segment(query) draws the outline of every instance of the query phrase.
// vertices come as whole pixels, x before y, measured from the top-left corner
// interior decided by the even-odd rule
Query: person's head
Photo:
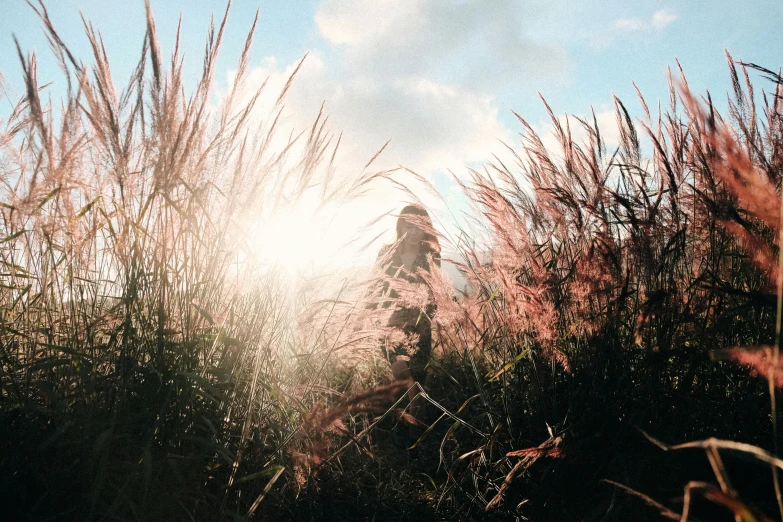
[[[416,205],[407,205],[402,210],[399,215],[396,226],[397,240],[401,239],[405,236],[410,239],[413,236],[418,236],[417,239],[422,239],[426,233],[423,228],[432,228],[431,221],[427,212],[424,208]]]
[[[397,236],[397,240],[411,245],[415,244],[417,249],[424,242],[431,251],[439,251],[437,238],[432,233],[433,226],[428,213],[423,207],[416,205],[407,205],[402,210],[399,215],[396,227]]]

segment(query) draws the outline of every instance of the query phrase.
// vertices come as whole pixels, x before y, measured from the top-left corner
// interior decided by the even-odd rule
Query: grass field
[[[339,140],[326,131],[324,114],[299,136],[278,133],[286,86],[270,112],[259,122],[254,97],[242,92],[253,31],[239,60],[236,82],[215,107],[211,88],[225,21],[209,33],[201,82],[187,95],[179,55],[163,59],[151,13],[139,66],[127,85],[118,88],[98,33],[86,25],[94,52],[87,67],[61,41],[43,8],[38,9],[69,88],[64,99],[47,104],[36,76],[36,59],[19,48],[25,92],[0,129],[0,507],[8,520],[717,520],[763,521],[783,518],[778,473],[780,344],[783,286],[781,183],[783,176],[783,78],[764,67],[727,60],[733,87],[727,112],[719,115],[709,94],[692,93],[681,71],[671,78],[669,107],[649,107],[639,93],[640,119],[615,99],[620,146],[607,148],[595,120],[570,120],[585,140],[549,110],[560,150],[552,151],[521,115],[522,143],[513,145],[514,164],[492,163],[456,177],[474,208],[482,238],[443,239],[468,286],[460,293],[437,271],[426,282],[437,311],[422,316],[437,334],[426,381],[420,438],[407,450],[393,444],[394,424],[409,422],[405,383],[395,382],[377,346],[386,335],[381,310],[367,307],[368,287],[384,282],[378,273],[351,278],[320,273],[297,279],[259,250],[247,232],[249,220],[272,216],[316,190],[318,210],[335,209],[400,174],[367,170],[352,178],[336,172],[332,161]],[[414,289],[400,301],[423,301]]]

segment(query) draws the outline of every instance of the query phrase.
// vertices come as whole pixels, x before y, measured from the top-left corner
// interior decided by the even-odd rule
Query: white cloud
[[[393,0],[379,0],[370,2],[358,1],[332,1],[328,0],[323,3],[316,16],[316,22],[321,33],[327,40],[334,44],[360,45],[373,43],[387,38],[389,34],[396,34],[405,39],[409,39],[412,32],[412,20],[417,20],[423,6],[416,2],[400,2]]]
[[[662,30],[677,19],[676,13],[671,8],[665,8],[655,12],[650,19],[632,18],[619,19],[615,21],[615,27],[623,31],[631,32],[655,30]]]
[[[446,85],[421,77],[403,77],[390,83],[368,76],[343,79],[332,77],[320,53],[311,53],[306,59],[286,99],[287,110],[285,119],[291,127],[302,130],[311,126],[321,103],[325,100],[325,111],[329,116],[329,127],[333,133],[344,132],[342,157],[343,167],[361,168],[388,139],[391,143],[379,160],[378,165],[388,167],[402,165],[425,174],[439,169],[458,168],[470,162],[480,161],[490,157],[497,140],[507,138],[508,132],[498,120],[498,109],[492,98],[458,86]],[[251,71],[247,87],[259,86],[268,77],[267,97],[262,100],[266,106],[270,105],[294,68],[294,63],[281,68],[273,59],[267,59],[262,66]]]
[[[672,10],[667,8],[658,11],[653,14],[652,23],[657,29],[661,29],[673,22],[677,19],[677,14]]]
[[[416,76],[434,79],[442,83],[457,84],[475,89],[492,90],[511,82],[519,83],[533,77],[564,81],[573,67],[563,48],[545,41],[538,41],[528,35],[527,29],[535,26],[539,12],[530,1],[498,0],[491,2],[468,0],[457,2],[422,0],[325,0],[315,18],[318,29],[327,42],[343,49],[348,69],[385,78],[397,78],[401,76]]]
[[[409,167],[427,176],[435,170],[448,168],[463,173],[465,164],[485,161],[504,150],[499,140],[510,142],[511,132],[498,121],[498,108],[492,95],[509,85],[520,86],[531,80],[565,81],[573,67],[563,48],[532,34],[546,13],[540,0],[464,0],[456,1],[406,0],[323,0],[315,17],[319,32],[340,60],[340,77],[313,82],[321,89],[336,128],[345,130],[349,140],[357,140],[350,155],[354,157],[370,154],[390,138],[392,142],[383,155],[394,164]]]

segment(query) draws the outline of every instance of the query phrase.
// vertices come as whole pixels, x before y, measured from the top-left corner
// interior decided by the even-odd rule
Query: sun
[[[259,219],[249,234],[249,247],[251,252],[263,265],[271,265],[298,274],[307,270],[316,268],[324,262],[319,255],[328,245],[323,245],[323,237],[319,232],[321,225],[318,220],[320,214],[304,204],[278,209],[269,216]]]
[[[312,276],[321,276],[329,274],[356,274],[373,265],[377,256],[376,242],[384,230],[384,223],[377,223],[378,205],[352,202],[322,202],[319,194],[307,195],[262,212],[251,210],[237,224],[240,241],[238,245],[238,262],[250,270],[259,269],[264,273],[271,270],[285,275],[289,280],[302,280]]]
[[[298,276],[321,265],[320,253],[326,246],[318,232],[319,227],[319,210],[301,202],[279,207],[269,212],[249,216],[243,222],[240,232],[244,239],[242,249],[247,261],[264,270],[278,270],[292,277]]]

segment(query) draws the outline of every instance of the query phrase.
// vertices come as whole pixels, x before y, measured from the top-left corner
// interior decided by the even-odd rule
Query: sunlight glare
[[[252,236],[252,244],[256,254],[261,260],[278,265],[294,272],[300,272],[319,263],[319,253],[322,247],[315,223],[315,213],[309,212],[305,208],[297,207],[280,209],[267,219],[255,232]]]

